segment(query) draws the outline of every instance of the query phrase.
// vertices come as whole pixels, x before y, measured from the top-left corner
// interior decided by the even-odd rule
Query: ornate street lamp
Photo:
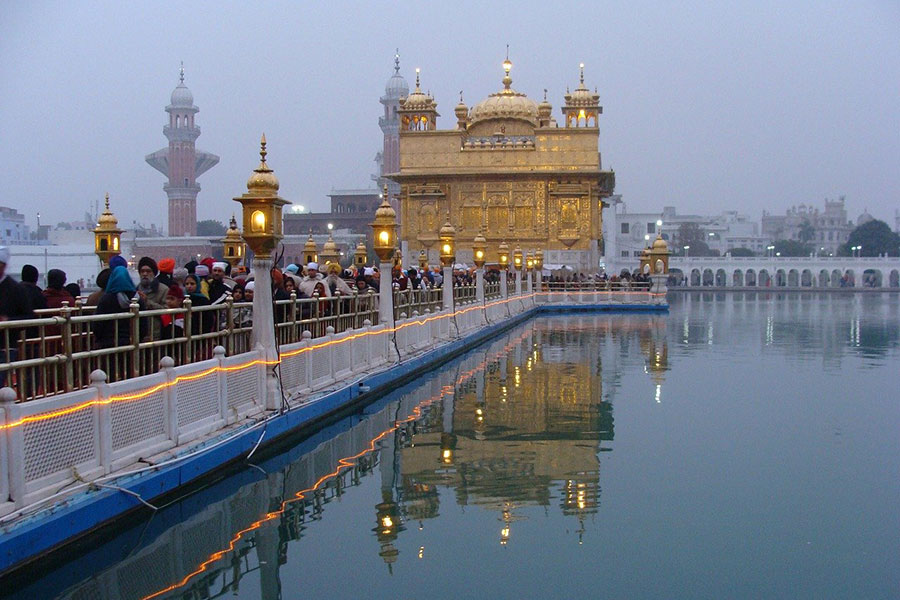
[[[448,220],[442,227],[439,232],[440,252],[440,258],[441,262],[444,267],[452,267],[455,260],[455,237],[456,233],[455,229]]]
[[[522,250],[517,246],[513,253],[513,266],[516,271],[520,271],[523,265],[523,254]]]
[[[354,263],[359,270],[363,269],[367,262],[367,253],[366,246],[364,240],[360,240],[357,245],[354,254]]]
[[[486,239],[480,231],[479,234],[474,238],[473,245],[473,261],[478,269],[482,268],[485,263],[486,255]]]
[[[543,250],[538,249],[534,256],[534,266],[536,273],[536,280],[539,292],[542,286],[542,271],[543,267],[544,255]]]
[[[254,253],[254,259],[269,259],[273,251],[282,238],[282,206],[291,203],[277,195],[280,185],[277,178],[266,163],[266,141],[264,133],[261,138],[260,163],[247,182],[247,193],[233,199],[241,203],[243,208],[243,237]],[[267,266],[264,270],[268,272]]]
[[[428,267],[428,257],[426,252],[423,248],[420,252],[418,259],[419,267],[421,272],[427,271]]]
[[[391,266],[390,261],[395,251],[396,241],[396,212],[390,205],[387,184],[383,189],[382,202],[376,211],[374,220],[371,225],[373,231],[374,249],[379,259],[379,320],[384,323],[391,323],[394,317],[393,312],[393,295]]]
[[[123,231],[118,228],[117,219],[110,210],[109,205],[109,194],[105,194],[105,209],[99,219],[96,227],[93,231],[95,238],[95,251],[103,267],[108,266],[110,257],[120,254],[120,237]]]
[[[505,270],[508,269],[509,263],[509,245],[504,241],[498,246],[498,262],[501,270]]]
[[[241,236],[241,232],[237,227],[235,216],[232,215],[229,226],[225,236],[222,240],[223,244],[223,248],[224,260],[228,262],[233,269],[238,266],[244,257],[244,242]]]

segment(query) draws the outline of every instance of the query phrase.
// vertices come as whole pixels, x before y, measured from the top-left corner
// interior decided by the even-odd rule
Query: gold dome
[[[460,98],[459,102],[455,108],[455,114],[460,121],[466,119],[468,113],[468,109],[467,105],[463,102],[462,91],[460,93]]]
[[[106,192],[105,199],[105,210],[98,219],[97,228],[99,230],[103,230],[107,231],[116,230],[118,223],[117,219],[110,210],[109,205],[109,194]]]
[[[328,239],[324,245],[322,254],[327,255],[333,255],[338,254],[338,249],[336,244],[331,234],[330,233]]]
[[[316,243],[313,238],[311,232],[304,246],[303,250],[304,254],[316,254],[318,250]]]
[[[584,84],[584,64],[580,63],[580,83],[578,88],[574,92],[565,94],[566,105],[570,107],[583,107],[585,108],[598,106],[599,100],[599,96],[596,92],[592,93]]]
[[[392,222],[396,219],[396,212],[390,204],[386,193],[384,193],[382,204],[377,209],[375,215],[376,221],[383,221],[386,219]],[[385,191],[387,187],[385,186]]]
[[[405,98],[401,100],[401,107],[405,110],[427,110],[435,108],[436,104],[431,96],[422,92],[420,88],[419,73],[418,67],[416,70],[416,86],[414,91]]]
[[[356,253],[365,255],[367,251],[366,245],[364,240],[361,239],[358,243],[356,247]]]
[[[668,252],[668,247],[666,242],[659,234],[654,241],[652,247],[653,251],[661,251]]]
[[[272,195],[276,195],[280,185],[278,180],[274,173],[266,163],[266,139],[264,133],[261,138],[261,149],[260,151],[261,163],[249,178],[247,184],[248,191],[259,194],[264,194],[268,192]]]
[[[452,224],[451,224],[449,220],[440,228],[439,234],[441,237],[448,236],[455,236],[456,231]]]
[[[228,242],[235,242],[242,243],[241,233],[237,226],[236,219],[234,215],[232,215],[230,222],[229,228],[227,229],[225,237],[223,241]]]
[[[552,106],[547,99],[547,91],[548,90],[544,89],[544,97],[542,101],[538,106],[538,114],[541,119],[547,119],[551,116],[552,110]]]
[[[535,126],[537,125],[538,105],[524,94],[511,89],[512,80],[509,74],[512,64],[508,59],[504,63],[505,75],[503,79],[504,88],[478,103],[471,110],[469,116],[471,124],[492,119],[515,119],[524,120]]]

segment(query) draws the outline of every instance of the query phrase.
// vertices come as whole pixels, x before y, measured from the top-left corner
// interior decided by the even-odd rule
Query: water
[[[117,538],[88,540],[68,556],[52,556],[0,592],[23,598],[475,598],[896,598],[900,593],[900,391],[900,299],[897,295],[705,293],[674,295],[669,315],[614,314],[541,317],[521,326],[307,440],[244,467],[146,520],[121,526]]]

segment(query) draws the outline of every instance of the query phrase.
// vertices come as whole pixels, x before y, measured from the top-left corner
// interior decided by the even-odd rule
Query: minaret
[[[169,178],[163,188],[168,197],[168,235],[176,237],[197,235],[197,221],[196,198],[201,188],[195,179],[219,162],[219,156],[197,150],[194,143],[200,134],[200,128],[195,125],[195,115],[200,109],[193,104],[193,95],[184,83],[184,69],[182,63],[179,84],[172,93],[170,103],[165,109],[169,116],[169,123],[162,129],[169,142],[169,146],[144,157],[147,163]]]
[[[399,138],[400,120],[398,114],[401,99],[406,98],[409,94],[409,87],[405,79],[400,75],[399,56],[399,51],[396,52],[394,62],[394,72],[387,82],[385,88],[385,95],[379,99],[384,108],[384,114],[379,119],[379,124],[384,136],[383,149],[381,156],[378,186],[380,188],[387,183],[390,195],[395,196],[399,193],[399,184],[383,179],[384,174],[398,173],[400,169],[399,154]]]

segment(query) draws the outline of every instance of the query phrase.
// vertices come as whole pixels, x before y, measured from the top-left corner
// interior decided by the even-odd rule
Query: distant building
[[[327,213],[315,213],[290,210],[285,212],[283,218],[283,230],[286,235],[327,234],[330,230],[327,225],[332,224],[332,230],[347,230],[352,233],[366,235],[370,232],[370,224],[374,218],[375,211],[382,200],[378,189],[348,189],[346,190],[334,190],[329,194],[331,211]],[[295,204],[291,209],[300,209]]]
[[[854,226],[848,219],[845,207],[845,199],[842,195],[838,200],[825,200],[824,210],[803,204],[789,209],[785,215],[772,215],[764,211],[762,218],[762,234],[774,240],[792,240],[801,241],[802,233],[809,224],[813,236],[808,242],[820,253],[834,254],[839,246],[846,242]]]
[[[25,216],[13,208],[0,206],[0,241],[3,245],[22,244],[27,244],[32,242],[30,229],[25,223]]]
[[[169,142],[168,147],[159,150],[145,157],[146,162],[169,178],[163,188],[168,197],[168,235],[172,237],[197,236],[197,222],[196,199],[201,188],[195,179],[218,163],[220,157],[195,149],[195,142],[201,133],[199,128],[195,123],[195,115],[200,109],[193,104],[193,95],[184,84],[184,70],[182,66],[179,84],[172,93],[169,105],[165,109],[169,116],[169,123],[162,129]]]
[[[399,56],[399,50],[394,58],[394,72],[385,85],[385,94],[379,99],[384,108],[384,114],[379,119],[379,125],[383,133],[383,149],[376,157],[380,174],[375,178],[379,191],[386,184],[398,215],[400,214],[399,205],[397,198],[400,192],[400,185],[385,177],[386,174],[400,172],[400,118],[398,112],[401,100],[405,100],[409,93],[409,85],[400,73]]]

